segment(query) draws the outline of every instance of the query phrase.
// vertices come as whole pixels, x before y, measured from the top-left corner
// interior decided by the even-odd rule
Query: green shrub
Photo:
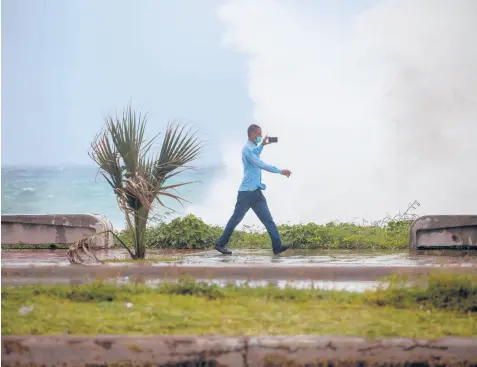
[[[401,221],[397,222],[393,222],[382,227],[377,225],[367,226],[362,226],[351,223],[335,223],[331,222],[324,225],[319,225],[314,223],[310,223],[303,225],[294,225],[280,226],[279,229],[285,242],[290,242],[299,248],[307,248],[311,249],[322,248],[350,249],[367,248],[374,248],[391,249],[406,248],[408,244],[408,235],[410,227],[410,221]]]
[[[229,247],[236,248],[252,248],[256,249],[261,248],[271,248],[271,242],[270,238],[268,234],[263,227],[263,230],[257,226],[249,226],[245,225],[242,230],[238,230],[234,232],[229,242]],[[221,231],[223,230],[221,227]]]
[[[329,223],[321,225],[315,223],[287,225],[279,225],[278,229],[284,243],[294,243],[294,248],[313,249],[404,249],[408,247],[408,240],[411,221],[392,221],[384,225],[359,225],[352,223]],[[184,217],[175,219],[168,223],[162,223],[146,230],[145,239],[148,247],[161,248],[190,249],[201,249],[213,247],[216,241],[222,233],[223,228],[218,226],[210,226],[191,214]],[[271,248],[271,242],[267,232],[259,226],[244,226],[243,230],[234,232],[229,243],[230,248]],[[131,243],[131,233],[125,230],[119,233],[119,237],[127,244]]]
[[[148,229],[146,235],[146,243],[151,247],[186,249],[199,249],[212,247],[217,239],[221,232],[221,228],[207,225],[200,219],[193,215],[188,215],[182,218],[175,218],[169,223],[163,223],[155,227]]]

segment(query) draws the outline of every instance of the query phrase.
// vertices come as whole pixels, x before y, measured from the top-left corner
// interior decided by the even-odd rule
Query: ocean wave
[[[36,189],[33,187],[24,187],[26,188],[22,188],[21,191],[19,191],[14,194],[16,196],[14,197],[22,196],[26,196],[33,195],[36,193]]]

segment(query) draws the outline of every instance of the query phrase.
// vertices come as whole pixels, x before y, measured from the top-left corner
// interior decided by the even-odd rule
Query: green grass
[[[272,287],[258,288],[228,286],[224,288],[184,279],[177,283],[163,283],[157,289],[138,284],[122,286],[100,283],[73,286],[59,285],[43,286],[2,287],[2,335],[49,334],[194,334],[255,335],[262,334],[275,335],[314,334],[327,335],[334,334],[372,337],[390,337],[394,336],[428,338],[447,336],[477,336],[477,277],[449,275],[422,279],[423,283],[409,288],[402,288],[399,280],[394,279],[390,288],[363,294],[339,291],[280,289]],[[32,306],[33,310],[24,316],[18,312],[21,308]]]
[[[418,305],[419,309],[426,308],[432,308],[477,313],[477,276],[462,275],[458,275],[450,274],[431,275],[426,277],[413,279],[408,277],[398,276],[393,276],[389,277],[390,285],[384,290],[379,290],[369,294],[368,300],[379,305],[391,305],[398,308],[414,308]],[[415,284],[413,287],[405,286],[409,283]]]

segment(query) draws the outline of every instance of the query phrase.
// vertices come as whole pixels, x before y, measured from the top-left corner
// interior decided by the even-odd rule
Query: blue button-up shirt
[[[258,189],[265,190],[266,186],[261,181],[262,169],[273,173],[281,173],[282,170],[268,164],[264,162],[259,158],[264,146],[262,145],[257,146],[249,140],[242,150],[242,159],[244,170],[244,177],[238,191],[254,191]]]

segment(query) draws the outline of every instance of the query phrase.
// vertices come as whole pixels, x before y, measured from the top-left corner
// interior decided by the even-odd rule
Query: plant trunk
[[[132,242],[134,250],[134,254],[132,254],[130,250],[129,252],[131,257],[131,259],[136,260],[137,258],[137,249],[136,232],[137,232],[136,228],[136,224],[131,222],[131,218],[129,214],[125,212],[125,216],[128,230],[132,233]]]
[[[146,229],[147,220],[149,212],[143,207],[136,211],[134,215],[135,227],[135,232],[136,238],[135,236],[136,248],[136,259],[145,259],[146,253],[145,233]]]
[[[135,214],[135,226],[136,230],[135,233],[136,237],[135,241],[136,243],[136,255],[137,259],[145,259],[145,248],[143,238],[140,227],[140,221],[139,214],[137,211]]]

